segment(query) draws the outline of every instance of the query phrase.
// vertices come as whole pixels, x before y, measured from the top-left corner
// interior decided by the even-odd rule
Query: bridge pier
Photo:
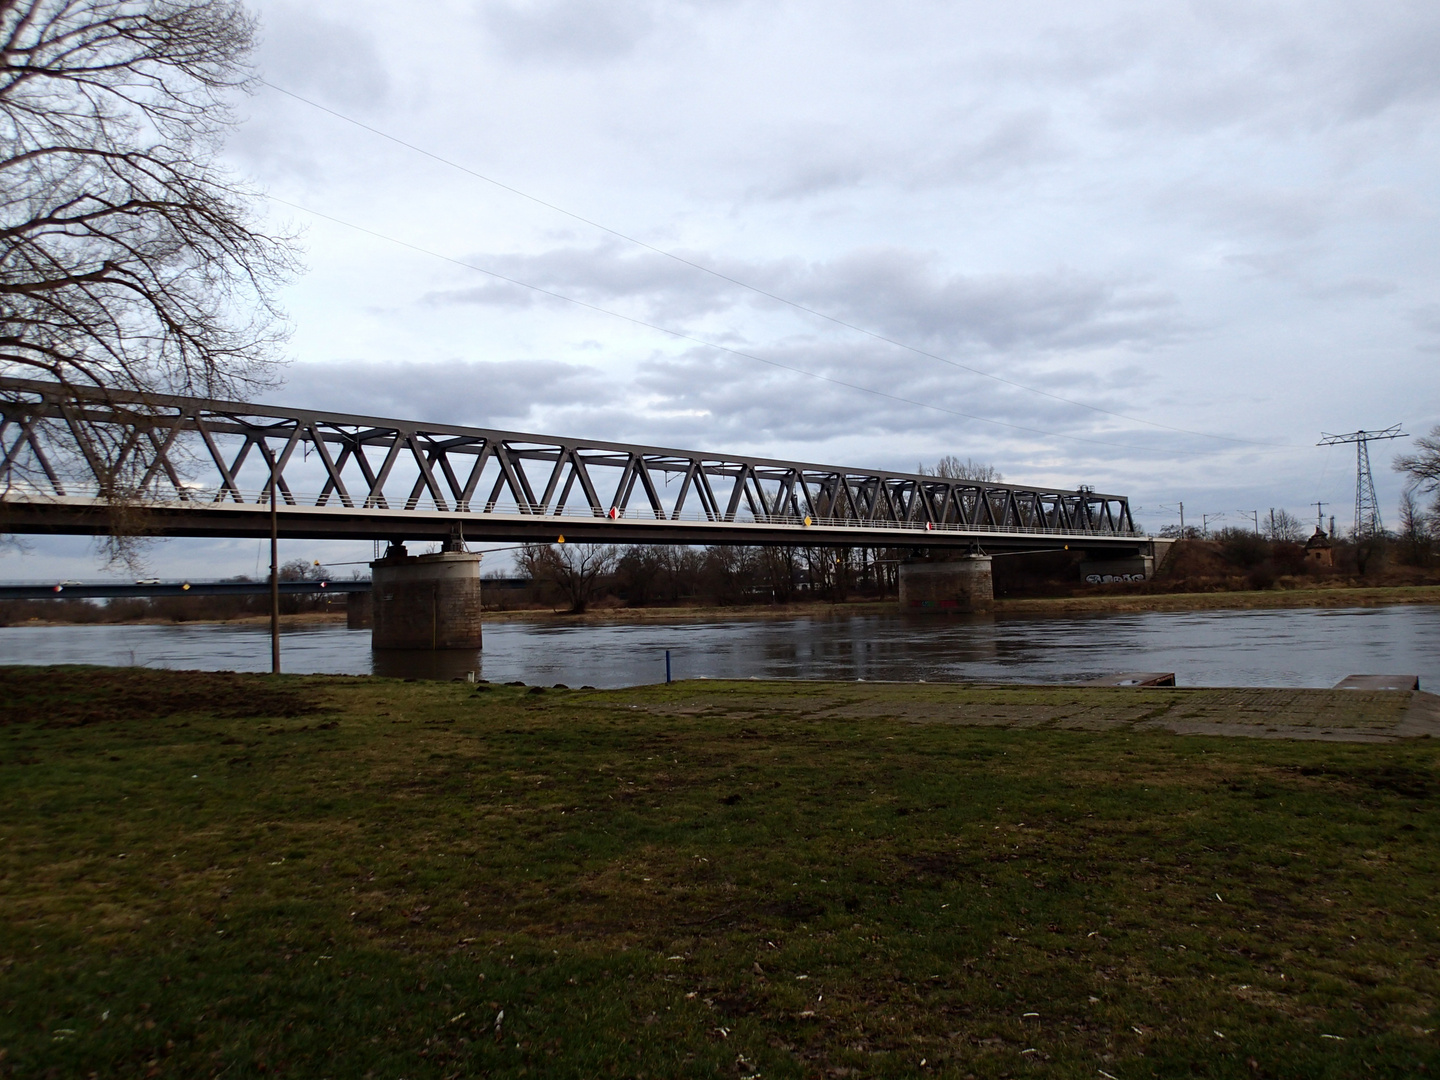
[[[373,591],[353,592],[347,595],[347,629],[352,630],[371,629],[373,625]]]
[[[985,555],[965,555],[958,558],[911,558],[899,565],[899,596],[902,610],[978,613],[992,611],[994,602],[992,558]]]
[[[409,556],[402,544],[392,543],[383,558],[372,562],[372,649],[451,650],[478,650],[482,644],[482,621],[480,555],[451,550],[429,555]]]

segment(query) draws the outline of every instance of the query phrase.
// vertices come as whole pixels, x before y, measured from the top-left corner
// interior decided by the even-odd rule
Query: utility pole
[[[1409,437],[1399,430],[1402,425],[1396,424],[1381,431],[1367,431],[1363,429],[1343,435],[1334,435],[1322,432],[1322,441],[1316,445],[1356,444],[1357,468],[1354,537],[1357,541],[1366,537],[1381,535],[1383,528],[1368,455],[1368,442]]]
[[[1254,524],[1254,530],[1257,536],[1259,535],[1258,518],[1258,509],[1249,511],[1240,510],[1239,513],[1248,513],[1252,516],[1252,520]]]
[[[272,456],[268,495],[270,506],[270,552],[271,556],[270,571],[271,615],[270,621],[272,664],[272,674],[279,674],[281,670],[279,619],[278,511],[277,500],[277,483],[278,463]]]
[[[1185,539],[1184,511],[1184,504],[1182,500],[1179,504],[1180,530],[1180,539]]]
[[[1317,530],[1323,531],[1324,523],[1323,507],[1330,504],[1322,501],[1318,501],[1313,504],[1317,506]]]

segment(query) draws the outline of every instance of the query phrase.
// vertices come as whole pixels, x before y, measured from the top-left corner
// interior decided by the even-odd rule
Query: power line
[[[557,292],[418,245],[272,195],[265,195],[271,201],[401,247],[453,264],[561,301],[679,339],[828,383],[916,407],[1030,434],[1144,453],[1155,453],[1154,448],[1093,439],[1011,423],[947,408],[853,383],[787,364],[654,323]],[[1172,449],[1168,453],[1195,456],[1208,456],[1207,452]]]
[[[867,337],[999,383],[1060,402],[1131,422],[1188,435],[1243,445],[1275,447],[1284,445],[1197,431],[1125,414],[1066,397],[977,368],[850,322],[744,281],[659,247],[512,186],[378,128],[281,87],[262,78],[259,82],[277,92],[444,165],[624,241],[761,296]]]

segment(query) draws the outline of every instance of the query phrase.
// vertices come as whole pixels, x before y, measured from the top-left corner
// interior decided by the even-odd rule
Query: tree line
[[[909,549],[866,547],[737,546],[686,547],[662,545],[624,546],[568,543],[553,545],[526,545],[517,555],[517,566],[532,583],[532,600],[566,604],[571,612],[583,612],[603,592],[634,606],[702,601],[723,605],[754,603],[788,603],[805,598],[839,602],[855,598],[894,596],[898,590],[898,564]]]

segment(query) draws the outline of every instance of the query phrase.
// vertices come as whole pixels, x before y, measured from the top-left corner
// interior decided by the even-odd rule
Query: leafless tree
[[[572,613],[583,613],[598,591],[601,579],[613,571],[618,560],[618,549],[612,545],[582,544],[571,543],[554,545],[526,545],[516,557],[520,567],[535,581],[552,586],[568,603]]]
[[[931,475],[953,479],[971,480],[986,483],[999,483],[1003,481],[1003,476],[993,465],[978,463],[967,457],[964,461],[953,455],[946,455],[937,461],[934,466],[920,465],[917,470],[920,475]]]
[[[1440,516],[1427,510],[1416,497],[1416,488],[1408,485],[1402,492],[1400,502],[1400,539],[1404,544],[1405,554],[1411,565],[1427,565]]]
[[[1265,530],[1265,538],[1275,541],[1297,542],[1305,538],[1305,528],[1302,522],[1282,508],[1271,510],[1268,520],[1268,526]]]
[[[1415,442],[1418,452],[1411,454],[1399,455],[1394,459],[1393,468],[1408,475],[1408,485],[1412,488],[1428,494],[1434,494],[1440,502],[1440,425],[1436,425],[1428,435],[1417,438]],[[1440,511],[1440,504],[1435,508]]]
[[[246,62],[254,41],[255,21],[236,0],[0,0],[0,373],[76,386],[235,397],[271,380],[286,329],[275,290],[298,269],[292,236],[267,234],[253,216],[253,193],[215,163],[223,137],[234,121],[230,100],[251,84]],[[106,497],[123,504],[148,466],[144,453],[102,425],[88,424],[84,464]],[[12,415],[21,406],[12,394],[7,406]]]
[[[228,99],[251,79],[244,62],[253,44],[254,22],[240,4],[226,0],[0,0],[0,330],[0,359],[9,374],[26,371],[61,382],[219,396],[265,378],[283,321],[273,302],[274,288],[295,268],[290,243],[259,231],[250,211],[251,194],[213,162],[223,135],[234,119]]]

